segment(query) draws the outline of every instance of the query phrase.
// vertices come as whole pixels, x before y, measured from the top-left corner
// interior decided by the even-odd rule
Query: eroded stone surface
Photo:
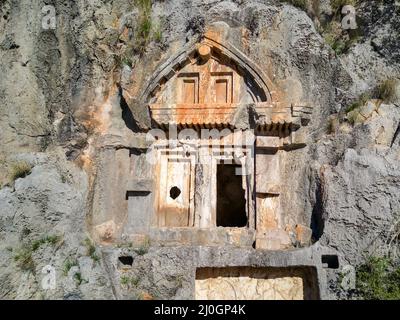
[[[274,271],[267,272],[254,271],[242,272],[237,272],[233,269],[228,272],[205,272],[198,274],[195,285],[196,295],[196,299],[203,300],[304,300],[303,292],[304,288],[302,277],[283,276],[282,273]]]
[[[132,0],[54,2],[59,19],[56,30],[43,30],[41,26],[41,3],[24,0],[16,2],[6,0],[1,2],[0,39],[0,169],[0,257],[0,298],[92,299],[97,298],[157,298],[162,299],[193,298],[196,268],[236,266],[290,267],[305,265],[317,268],[317,276],[307,276],[305,280],[317,277],[321,298],[327,298],[325,276],[334,281],[344,264],[357,264],[363,260],[363,251],[376,252],[384,242],[399,204],[399,102],[378,105],[373,100],[360,110],[355,126],[341,123],[333,132],[327,134],[328,118],[333,113],[344,112],[357,96],[388,77],[399,77],[398,49],[398,11],[394,2],[363,1],[357,13],[363,19],[363,38],[339,57],[326,45],[306,13],[285,3],[248,1],[194,1],[189,7],[185,1],[155,1],[152,7],[152,21],[167,17],[160,41],[149,41],[142,56],[128,49],[134,44],[137,17],[141,13]],[[252,102],[232,104],[226,113],[235,126],[243,130],[260,120],[268,130],[276,130],[268,120],[299,120],[308,126],[291,133],[291,141],[285,136],[264,136],[256,142],[262,148],[274,147],[276,152],[263,151],[254,172],[261,195],[255,195],[255,203],[264,215],[254,222],[260,226],[260,234],[238,230],[163,230],[155,227],[153,178],[155,174],[144,158],[150,144],[142,131],[151,128],[151,114],[142,98],[148,94],[146,87],[160,68],[170,63],[179,53],[194,50],[211,25],[222,27],[219,40],[236,48],[252,61],[275,85],[282,108],[261,109]],[[21,268],[15,257],[22,244],[29,244],[53,234],[62,236],[64,241],[54,246],[47,243],[32,253],[33,271]],[[284,249],[298,245],[308,245],[310,227],[314,244],[308,249],[269,251],[251,248],[258,236],[271,232],[276,235],[265,246],[283,238],[273,249]],[[34,167],[31,175],[12,183],[8,174],[12,163],[24,159]],[[57,288],[52,291],[41,289],[42,268],[52,264],[57,275]],[[321,268],[322,253],[339,255],[340,268],[335,270]],[[206,186],[194,193],[195,202],[208,202],[212,194]],[[119,269],[118,254],[131,254],[134,259],[132,266]],[[213,219],[204,205],[198,227],[209,226]],[[333,12],[328,0],[321,3],[321,19],[327,20]],[[121,284],[123,274],[141,279],[135,288]],[[195,171],[194,180],[207,181],[207,167]],[[91,258],[84,240],[93,237],[96,255]],[[68,272],[63,272],[68,258],[74,263]],[[223,88],[219,87],[217,96],[226,101]],[[289,126],[279,125],[278,132],[285,132]],[[302,107],[313,106],[313,114]],[[148,233],[153,239],[148,250]],[[140,201],[131,201],[134,192]]]

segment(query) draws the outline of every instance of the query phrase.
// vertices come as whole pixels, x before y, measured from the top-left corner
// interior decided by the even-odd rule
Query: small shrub
[[[34,251],[38,250],[40,246],[44,243],[42,240],[35,240],[34,242],[33,240],[32,247],[32,251]]]
[[[31,173],[32,168],[30,164],[28,162],[24,161],[21,161],[14,163],[11,165],[11,169],[10,176],[11,180],[14,181],[18,179],[19,178],[23,178],[27,176]]]
[[[134,250],[138,255],[143,255],[147,253],[148,253],[150,246],[150,242],[149,238],[146,238],[143,243],[140,247]]]
[[[120,281],[121,285],[128,285],[129,281],[129,277],[125,275],[123,275],[122,277],[121,275]]]
[[[332,45],[332,48],[338,56],[339,55],[340,55],[346,51],[347,44],[346,43],[343,39],[336,39]]]
[[[339,21],[331,21],[325,28],[319,31],[328,45],[330,45],[337,55],[340,55],[347,52],[353,44],[354,44],[361,38],[357,32],[349,33],[345,32],[344,34]]]
[[[379,84],[376,90],[376,97],[386,103],[388,103],[395,102],[397,98],[397,93],[396,91],[399,81],[395,79],[387,79]]]
[[[45,244],[49,244],[54,245],[61,241],[61,236],[53,235],[49,236],[42,237],[41,239],[40,239],[33,241],[32,246],[32,250],[35,251],[41,246]]]
[[[49,243],[50,244],[55,245],[61,241],[62,239],[62,237],[57,235],[52,235],[45,237],[45,242]]]
[[[365,263],[356,268],[356,287],[358,295],[365,299],[372,300],[400,300],[400,265],[398,261],[395,261],[387,257],[369,257]]]
[[[162,21],[155,23],[152,19],[152,0],[136,0],[135,3],[139,11],[138,23],[136,25],[134,32],[134,36],[133,45],[128,45],[126,52],[121,58],[120,63],[128,62],[127,65],[132,65],[131,61],[125,57],[129,57],[132,54],[138,53],[140,56],[144,53],[148,45],[152,41],[161,42],[162,38]]]
[[[152,9],[152,5],[151,0],[136,0],[135,3],[139,10],[139,20],[136,26],[135,32],[135,36],[134,43],[135,41],[134,49],[138,54],[143,54],[150,40],[152,26],[151,13]]]
[[[74,278],[78,283],[78,285],[80,285],[84,282],[85,283],[89,282],[88,281],[82,278],[82,276],[80,272],[76,272],[73,277],[74,277]]]
[[[340,39],[342,33],[342,29],[340,23],[337,21],[333,20],[323,29],[322,34],[326,43],[330,45],[335,51],[336,53],[335,47],[338,47],[337,42],[341,40]]]
[[[87,256],[90,256],[94,262],[98,262],[100,259],[98,255],[97,256],[96,248],[93,242],[88,238],[86,238],[84,242],[85,245],[87,250]]]
[[[131,277],[126,275],[122,275],[120,281],[121,285],[129,287],[137,287],[138,283],[139,285],[140,279],[137,277]]]
[[[353,110],[353,111],[348,113],[347,118],[348,122],[352,125],[354,125],[356,121],[357,117],[359,113],[358,114],[358,110]]]
[[[18,262],[17,263],[17,265],[21,270],[28,271],[34,271],[35,267],[35,266],[32,255],[33,252],[31,247],[25,245],[17,251],[14,257],[14,261]]]
[[[355,122],[359,113],[359,109],[363,106],[372,98],[370,94],[371,93],[366,92],[362,94],[361,94],[356,101],[354,101],[351,105],[346,108],[347,119],[349,123],[353,125]]]
[[[371,99],[371,95],[369,93],[365,92],[360,95],[357,100],[348,107],[347,106],[346,113],[348,113],[354,110],[358,109],[363,106]]]
[[[68,275],[68,273],[72,267],[77,266],[78,266],[78,263],[76,259],[72,260],[68,259],[64,261],[63,268],[63,275],[66,276]]]
[[[159,23],[155,25],[153,32],[153,37],[154,41],[158,42],[159,44],[162,40],[162,25],[163,24]]]
[[[33,252],[37,251],[41,246],[47,243],[53,245],[54,245],[61,241],[62,237],[54,235],[50,236],[46,236],[40,239],[35,240],[30,244],[26,243],[15,253],[14,259],[17,263],[18,267],[19,267],[23,270],[34,270],[34,264],[32,256]]]

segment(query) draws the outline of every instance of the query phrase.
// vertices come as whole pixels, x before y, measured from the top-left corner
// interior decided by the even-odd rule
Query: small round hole
[[[171,188],[170,191],[170,196],[172,199],[176,199],[181,193],[181,190],[177,187],[175,186]]]

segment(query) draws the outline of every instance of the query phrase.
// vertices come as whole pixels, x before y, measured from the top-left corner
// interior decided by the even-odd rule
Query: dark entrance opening
[[[237,165],[225,164],[219,164],[217,167],[217,226],[226,227],[245,227],[247,224],[247,218],[245,206],[246,204],[245,195],[245,191],[242,187],[242,175],[236,175],[236,169],[241,167]]]
[[[128,265],[132,266],[133,262],[133,257],[131,256],[121,256],[118,258],[120,262],[124,265]]]
[[[336,255],[322,255],[321,257],[321,261],[323,265],[323,267],[328,268],[334,269],[338,269],[339,267],[339,263],[338,256]]]

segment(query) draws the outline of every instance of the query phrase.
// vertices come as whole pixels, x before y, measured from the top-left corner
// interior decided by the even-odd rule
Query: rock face
[[[226,280],[243,292],[255,286],[265,293],[261,298],[336,298],[336,288],[327,285],[336,281],[343,267],[354,266],[362,262],[366,254],[387,250],[386,244],[400,207],[400,94],[386,102],[376,96],[349,113],[347,108],[360,94],[371,90],[384,79],[400,79],[400,62],[397,48],[400,29],[399,2],[363,1],[356,10],[362,35],[344,54],[337,56],[316,30],[316,17],[288,4],[277,1],[151,1],[136,5],[131,1],[54,1],[56,24],[54,29],[46,27],[51,10],[42,2],[4,0],[0,5],[0,188],[0,299],[192,299],[210,295],[209,286],[225,289]],[[258,234],[237,228],[229,231],[201,229],[195,236],[188,230],[149,229],[153,202],[129,202],[126,186],[143,198],[152,192],[154,173],[144,157],[150,145],[145,132],[154,125],[153,111],[145,100],[149,83],[165,84],[154,80],[179,52],[194,47],[215,25],[222,31],[217,35],[260,69],[274,85],[280,102],[301,115],[303,105],[312,107],[312,113],[302,120],[303,131],[297,130],[292,138],[301,148],[280,149],[277,160],[262,160],[259,173],[276,168],[278,184],[265,182],[263,187],[272,198],[262,224],[279,228],[267,228]],[[263,117],[251,103],[233,113],[232,124],[243,130]],[[321,22],[333,15],[329,1],[321,1]],[[21,161],[28,163],[32,171],[17,178],[15,167]],[[212,55],[204,48],[198,51],[203,59],[208,60]],[[196,181],[203,179],[206,171],[198,170],[195,176]],[[149,20],[152,26],[148,34],[141,29]],[[244,266],[259,268],[245,271],[234,269]],[[194,199],[201,199],[205,192],[199,189]],[[243,271],[247,280],[236,279]],[[138,177],[133,184],[131,175]]]
[[[96,298],[101,299],[113,297],[109,279],[100,257],[100,253],[93,250],[87,242],[86,229],[84,225],[87,201],[88,183],[87,175],[73,165],[62,160],[64,155],[31,154],[19,156],[28,157],[34,166],[30,175],[22,179],[17,179],[12,187],[6,187],[0,190],[1,242],[1,298],[6,299],[56,299],[64,298],[91,299]],[[43,280],[52,279],[54,274],[55,283],[47,290],[43,290]],[[46,267],[50,267],[49,273],[43,271]]]

